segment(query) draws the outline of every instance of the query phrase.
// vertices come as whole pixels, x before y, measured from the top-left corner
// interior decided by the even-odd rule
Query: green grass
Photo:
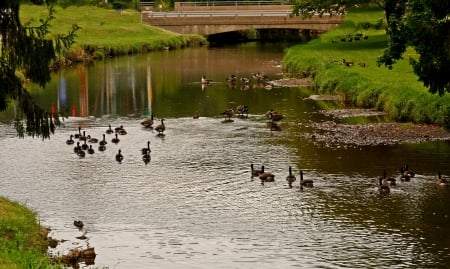
[[[140,12],[133,10],[124,10],[121,14],[111,9],[107,9],[90,6],[72,6],[65,8],[55,6],[56,11],[55,18],[51,23],[51,34],[65,34],[70,30],[73,24],[77,24],[80,28],[77,32],[76,44],[72,48],[71,53],[84,53],[79,50],[83,50],[93,55],[101,56],[102,54],[115,55],[143,52],[162,49],[167,47],[172,48],[179,48],[192,45],[192,44],[199,45],[206,44],[206,39],[198,35],[182,35],[171,32],[155,27],[144,25],[140,22]],[[23,23],[30,21],[34,24],[38,24],[39,18],[43,18],[49,13],[44,6],[29,5],[23,4],[20,10],[20,18]]]
[[[437,124],[450,129],[450,98],[448,93],[441,97],[429,93],[413,72],[412,68],[409,64],[409,57],[418,57],[413,50],[409,49],[401,60],[390,70],[384,67],[378,67],[376,63],[377,58],[382,54],[388,43],[388,37],[385,32],[385,24],[383,11],[378,8],[361,8],[350,10],[346,16],[343,24],[306,44],[297,45],[287,50],[284,59],[284,70],[292,74],[300,74],[304,71],[309,71],[314,82],[314,90],[318,93],[326,93],[346,95],[350,99],[350,104],[357,107],[374,108],[385,111],[391,120],[416,122]],[[342,42],[341,39],[359,33],[366,35],[369,39],[349,42]],[[348,68],[341,63],[343,59],[354,62],[354,66]],[[367,66],[363,69],[357,64],[363,61]]]
[[[46,242],[47,231],[37,223],[35,213],[21,205],[0,197],[0,268],[4,269],[31,268],[62,268],[51,265],[47,254],[47,240]]]

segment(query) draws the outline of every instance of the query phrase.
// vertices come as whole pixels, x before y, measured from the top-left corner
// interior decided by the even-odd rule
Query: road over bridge
[[[287,29],[310,30],[320,32],[324,32],[336,27],[343,22],[343,17],[338,15],[331,16],[326,14],[319,16],[315,16],[304,18],[296,16],[292,16],[292,7],[289,5],[249,5],[242,6],[234,5],[190,6],[177,6],[177,2],[174,11],[160,11],[150,8],[143,8],[141,11],[141,17],[142,23],[158,27],[182,34],[190,34],[209,35],[228,32],[251,29]],[[181,4],[194,3],[192,2],[184,2]]]

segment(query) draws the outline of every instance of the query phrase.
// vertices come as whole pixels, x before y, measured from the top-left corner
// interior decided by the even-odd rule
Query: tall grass
[[[46,240],[47,230],[43,229],[36,221],[36,215],[28,209],[18,204],[1,197],[0,198],[0,268],[6,269],[13,268],[59,268],[56,266],[52,266],[46,254],[48,245]]]
[[[80,28],[77,32],[76,44],[72,48],[70,53],[74,54],[78,53],[81,54],[80,50],[99,57],[104,56],[125,54],[172,48],[178,48],[193,45],[200,45],[208,43],[203,36],[197,35],[181,35],[158,28],[142,24],[139,11],[132,10],[125,10],[120,13],[111,9],[107,9],[91,6],[72,6],[65,8],[56,5],[55,9],[56,13],[50,29],[52,34],[66,34],[73,24],[77,24]],[[30,5],[22,4],[20,11],[20,15],[22,22],[30,21],[37,24],[40,18],[43,18],[48,15],[47,9],[42,6]]]
[[[343,24],[306,44],[297,45],[287,50],[284,59],[284,68],[288,73],[303,74],[305,70],[313,80],[314,90],[318,93],[328,93],[345,95],[353,106],[369,108],[375,108],[385,111],[392,120],[437,124],[450,129],[450,97],[448,93],[441,97],[431,94],[418,79],[409,63],[409,57],[417,57],[413,49],[408,49],[404,58],[395,64],[392,70],[377,66],[376,61],[388,44],[388,37],[385,32],[384,12],[378,8],[359,8],[350,10],[346,16]],[[354,62],[354,66],[348,67],[342,64],[343,59]],[[368,39],[355,40],[356,34],[361,34]],[[364,62],[366,66],[362,68],[357,64]],[[349,42],[350,35],[353,40]]]

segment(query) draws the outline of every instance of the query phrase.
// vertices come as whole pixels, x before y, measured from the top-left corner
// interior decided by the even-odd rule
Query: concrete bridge
[[[273,4],[273,1],[266,1],[264,5],[254,5],[263,1],[250,2],[254,4],[243,5],[233,1],[221,1],[221,3],[227,2],[236,3],[235,5],[228,4],[224,5],[210,4],[216,2],[175,2],[175,11],[161,11],[153,6],[142,6],[141,13],[141,19],[142,23],[158,27],[182,34],[190,34],[209,35],[228,32],[251,29],[285,29],[308,30],[319,32],[325,32],[340,25],[343,20],[343,16],[325,14],[321,16],[316,15],[306,18],[291,15],[292,9],[292,5],[278,4]]]

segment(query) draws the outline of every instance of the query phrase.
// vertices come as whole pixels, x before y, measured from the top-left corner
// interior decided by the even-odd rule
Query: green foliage
[[[396,62],[403,57],[408,46],[413,47],[419,56],[418,59],[410,57],[409,60],[415,73],[431,93],[437,93],[441,96],[446,92],[450,92],[450,78],[449,74],[450,66],[450,22],[447,15],[450,14],[450,1],[434,1],[430,0],[424,1],[414,0],[416,1],[409,1],[397,9],[398,11],[395,16],[391,16],[388,25],[388,31],[390,38],[388,47],[378,60],[378,65],[384,65],[391,69]]]
[[[76,26],[72,26],[72,30],[66,35],[58,35],[53,39],[49,38],[49,33],[50,23],[54,18],[54,10],[52,6],[47,6],[47,16],[39,19],[39,23],[33,24],[30,20],[23,25],[19,17],[19,12],[20,0],[0,2],[0,23],[2,26],[0,30],[1,41],[0,60],[0,111],[5,110],[10,102],[17,101],[18,110],[15,125],[19,135],[21,138],[26,133],[32,136],[41,136],[44,138],[48,138],[59,121],[56,115],[50,115],[35,105],[25,87],[25,82],[19,74],[22,73],[28,81],[44,86],[50,79],[50,65],[55,58],[57,53],[60,53],[62,49],[69,46],[74,42]],[[26,127],[23,126],[22,115],[26,120]],[[45,3],[50,3],[54,1],[49,0]],[[44,2],[35,0],[35,2]]]
[[[20,205],[0,197],[0,263],[2,268],[63,268],[51,264],[46,254],[47,248],[47,240],[46,242],[47,231],[37,224],[35,213]]]
[[[388,37],[383,29],[370,28],[365,30],[358,26],[365,24],[376,24],[383,15],[383,10],[379,8],[366,8],[362,9],[350,9],[343,24],[337,28],[321,35],[318,39],[313,40],[306,44],[297,45],[288,49],[283,60],[283,67],[288,74],[300,74],[307,73],[312,74],[314,89],[317,93],[327,93],[345,95],[352,106],[369,108],[373,107],[386,112],[390,119],[401,121],[421,122],[434,123],[450,129],[450,94],[445,94],[441,97],[429,93],[427,88],[419,81],[407,59],[401,59],[397,61],[395,69],[391,70],[377,66],[377,59],[386,47],[389,41]],[[350,42],[341,42],[340,38],[361,33],[369,39]],[[406,53],[412,58],[418,58],[417,52],[407,48]],[[350,67],[345,66],[341,63],[344,58],[348,61],[353,61],[354,65]],[[367,65],[363,68],[359,66],[360,61]]]

